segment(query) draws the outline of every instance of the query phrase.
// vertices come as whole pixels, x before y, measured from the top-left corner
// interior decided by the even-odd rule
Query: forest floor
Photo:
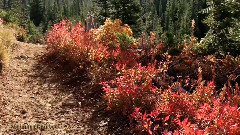
[[[0,76],[0,134],[6,135],[21,134],[30,134],[35,135],[39,134],[46,135],[67,135],[65,134],[76,135],[114,134],[118,129],[120,132],[119,126],[110,123],[113,121],[118,121],[120,119],[112,120],[106,110],[103,101],[101,93],[95,93],[88,90],[92,86],[88,84],[83,85],[84,82],[79,82],[75,81],[72,85],[71,83],[74,78],[72,76],[74,72],[70,70],[69,74],[60,75],[60,72],[55,72],[62,69],[62,67],[67,67],[67,65],[58,65],[54,58],[47,62],[43,62],[45,58],[46,49],[46,45],[39,45],[17,42],[12,53],[11,60],[7,66],[3,68],[2,74]],[[81,81],[81,76],[76,79]],[[82,83],[78,87],[78,83]]]

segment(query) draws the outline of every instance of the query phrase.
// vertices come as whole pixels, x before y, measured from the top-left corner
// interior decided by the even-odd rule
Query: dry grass
[[[0,66],[1,68],[3,64],[6,65],[7,65],[8,62],[10,58],[10,55],[11,49],[13,45],[16,40],[15,35],[15,30],[4,25],[0,22]]]

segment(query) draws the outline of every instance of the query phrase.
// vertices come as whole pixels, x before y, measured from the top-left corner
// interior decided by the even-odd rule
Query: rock
[[[108,124],[108,122],[103,121],[102,120],[99,124],[100,127],[104,126]]]
[[[28,112],[24,109],[23,109],[19,112],[24,115],[25,114]]]
[[[66,100],[66,101],[62,103],[62,106],[67,107],[65,106],[75,107],[73,106],[78,106],[79,104],[77,101],[73,100]]]
[[[15,58],[19,59],[28,59],[30,57],[23,55],[21,55]]]

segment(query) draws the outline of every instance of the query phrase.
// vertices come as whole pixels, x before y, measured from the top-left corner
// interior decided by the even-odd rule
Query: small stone
[[[23,115],[23,119],[25,119],[27,116],[28,115]]]
[[[23,109],[19,112],[24,115],[25,113],[26,115],[27,111]]]
[[[101,121],[99,124],[100,127],[101,125],[101,127],[108,124],[108,122]]]
[[[48,108],[51,107],[51,106],[52,105],[47,103],[46,105]]]
[[[62,103],[62,106],[77,106],[79,103],[75,101],[73,101],[69,100],[71,101],[66,101]]]

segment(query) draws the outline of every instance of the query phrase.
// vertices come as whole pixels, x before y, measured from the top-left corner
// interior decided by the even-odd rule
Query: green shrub
[[[29,21],[26,27],[27,36],[27,40],[25,41],[32,43],[44,43],[44,37],[42,33],[41,34],[41,30],[42,32],[41,27],[36,27],[32,21]]]
[[[20,23],[19,12],[15,9],[7,11],[1,10],[0,11],[0,18],[3,18],[6,22],[7,23],[13,23],[19,25]]]
[[[131,45],[132,45],[136,42],[134,38],[129,36],[128,34],[124,33],[115,33],[116,38],[117,36],[118,43],[120,43],[120,46],[121,50],[126,50],[126,49],[131,47]]]

